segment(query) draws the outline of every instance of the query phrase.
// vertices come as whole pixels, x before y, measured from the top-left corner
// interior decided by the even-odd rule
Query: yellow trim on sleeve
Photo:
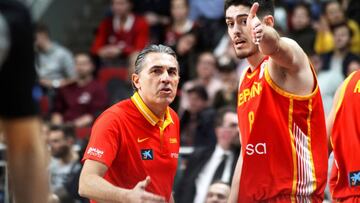
[[[264,71],[265,73],[265,79],[266,81],[270,86],[273,89],[279,94],[290,99],[301,100],[307,100],[315,96],[319,89],[317,81],[314,70],[311,64],[310,64],[313,74],[316,85],[315,90],[311,93],[307,95],[298,95],[291,93],[288,92],[284,90],[280,87],[272,80],[270,75],[268,71],[268,66],[266,66]]]
[[[349,82],[355,73],[356,71],[352,73],[344,80],[344,81],[342,85],[339,97],[338,102],[336,105],[336,109],[335,114],[336,115],[343,101],[343,100],[347,86]]]

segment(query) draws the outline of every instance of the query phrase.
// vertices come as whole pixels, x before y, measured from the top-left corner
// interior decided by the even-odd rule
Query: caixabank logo
[[[151,149],[141,149],[141,156],[142,160],[153,160],[154,156],[153,158],[153,150]]]
[[[349,176],[350,187],[353,187],[360,186],[360,171],[353,171],[355,172],[351,172],[350,171]]]

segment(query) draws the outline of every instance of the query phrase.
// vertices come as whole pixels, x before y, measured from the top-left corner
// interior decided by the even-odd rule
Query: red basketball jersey
[[[341,90],[339,100],[336,109],[336,114],[332,131],[331,142],[332,143],[335,161],[332,170],[331,177],[329,183],[333,199],[340,200],[345,200],[348,202],[356,202],[350,197],[358,196],[356,201],[360,203],[360,70],[350,75],[345,81]]]
[[[316,88],[311,94],[304,96],[298,96],[287,92],[283,90],[273,82],[268,72],[268,57],[252,72],[248,69],[240,86],[238,97],[238,109],[239,125],[241,133],[243,163],[239,189],[238,202],[245,203],[262,201],[273,202],[322,202],[327,175],[327,145],[325,120],[320,92],[316,81]]]

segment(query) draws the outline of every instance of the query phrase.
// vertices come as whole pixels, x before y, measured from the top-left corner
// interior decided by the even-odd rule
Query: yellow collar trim
[[[163,121],[156,116],[146,105],[143,101],[138,92],[135,92],[131,98],[132,101],[140,112],[150,124],[154,126],[155,126],[157,123],[161,130],[163,130],[171,123],[173,123],[173,121],[171,117],[169,107],[167,107],[165,116],[165,120]]]

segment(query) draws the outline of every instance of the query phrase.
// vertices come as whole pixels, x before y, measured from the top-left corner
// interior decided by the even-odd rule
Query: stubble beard
[[[244,50],[237,51],[235,48],[235,53],[237,57],[237,58],[242,59],[248,58],[249,57],[255,54],[257,50],[255,49],[257,48],[254,48],[249,51],[242,51]]]

